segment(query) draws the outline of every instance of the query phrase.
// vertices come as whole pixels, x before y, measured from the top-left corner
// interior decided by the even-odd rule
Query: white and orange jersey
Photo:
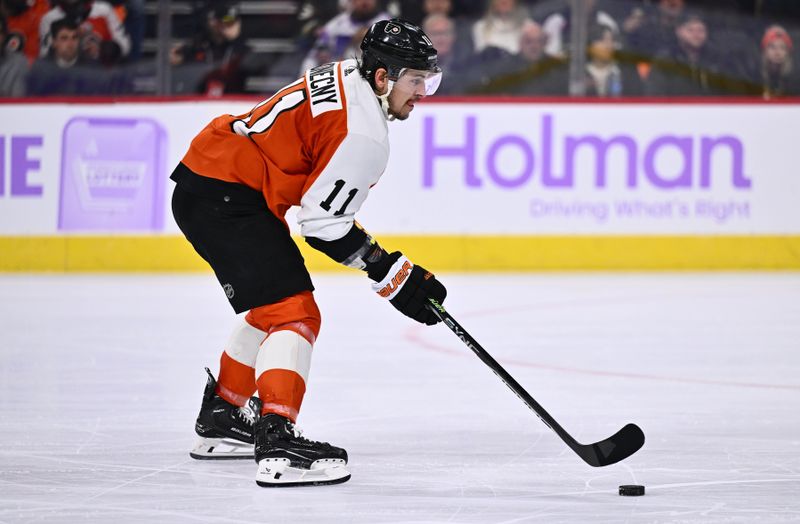
[[[118,45],[123,56],[127,56],[130,51],[131,45],[130,39],[126,32],[120,17],[121,12],[117,10],[109,3],[105,1],[99,0],[93,2],[85,20],[80,24],[79,31],[82,41],[88,38],[93,38],[99,41],[113,41]],[[48,11],[41,19],[39,27],[40,47],[40,57],[46,57],[49,52],[52,42],[51,27],[54,22],[65,17],[67,13],[60,7],[56,6]]]
[[[257,105],[247,114],[221,116],[213,120],[193,141],[182,162],[193,172],[203,176],[245,185],[262,192],[270,210],[285,223],[285,213],[292,206],[300,206],[298,218],[302,236],[328,241],[340,239],[351,229],[356,211],[361,207],[369,190],[379,179],[387,166],[389,151],[387,124],[379,102],[368,82],[360,76],[355,59],[321,65],[308,71],[304,76]]]
[[[40,49],[40,32],[39,24],[42,18],[50,9],[50,5],[48,0],[35,0],[32,2],[28,2],[29,7],[21,13],[15,16],[8,16],[7,21],[9,36],[14,35],[19,35],[20,40],[18,40],[23,47],[24,52],[31,64],[34,61],[39,57]],[[8,46],[14,40],[8,39],[6,45]]]

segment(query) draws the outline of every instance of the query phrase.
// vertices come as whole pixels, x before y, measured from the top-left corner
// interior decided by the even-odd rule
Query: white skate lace
[[[308,441],[308,439],[304,437],[302,437],[303,430],[295,425],[293,424],[287,424],[288,429],[292,432],[294,437],[298,439],[300,439]]]
[[[235,410],[237,416],[249,425],[252,426],[255,424],[255,414],[252,409],[248,406],[243,406]]]
[[[303,430],[292,423],[288,423],[287,427],[293,434],[296,439],[304,441],[304,442],[314,444],[329,445],[328,443],[319,441],[314,441],[302,436]]]

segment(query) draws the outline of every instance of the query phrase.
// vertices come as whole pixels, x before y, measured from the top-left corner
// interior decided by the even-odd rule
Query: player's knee
[[[245,317],[247,322],[261,330],[269,333],[280,330],[291,330],[297,332],[313,344],[320,331],[321,323],[321,315],[312,293],[308,290],[286,298],[274,303],[251,309]]]

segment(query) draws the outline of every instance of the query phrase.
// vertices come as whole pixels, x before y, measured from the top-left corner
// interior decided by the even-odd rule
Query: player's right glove
[[[381,266],[389,268],[382,278],[370,272],[370,277],[377,281],[371,285],[373,290],[383,297],[388,299],[393,306],[405,315],[421,323],[428,325],[433,325],[441,321],[427,306],[429,304],[428,297],[433,298],[442,304],[447,294],[445,286],[439,282],[434,275],[420,266],[414,264],[399,252],[392,252],[383,260]]]

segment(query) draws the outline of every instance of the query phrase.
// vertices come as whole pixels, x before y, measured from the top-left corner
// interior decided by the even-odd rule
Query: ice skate
[[[347,454],[345,450],[323,442],[312,441],[301,436],[301,433],[289,419],[276,414],[268,414],[260,417],[255,427],[255,457],[258,464],[256,483],[262,487],[280,487],[335,484],[346,482],[351,476],[346,468]]]
[[[259,399],[252,397],[243,408],[229,403],[215,393],[216,381],[208,368],[205,369],[209,376],[204,392],[202,405],[194,427],[198,437],[190,455],[193,459],[205,460],[240,459],[252,459],[254,455],[254,440],[253,433],[256,416],[261,411],[261,404]]]

